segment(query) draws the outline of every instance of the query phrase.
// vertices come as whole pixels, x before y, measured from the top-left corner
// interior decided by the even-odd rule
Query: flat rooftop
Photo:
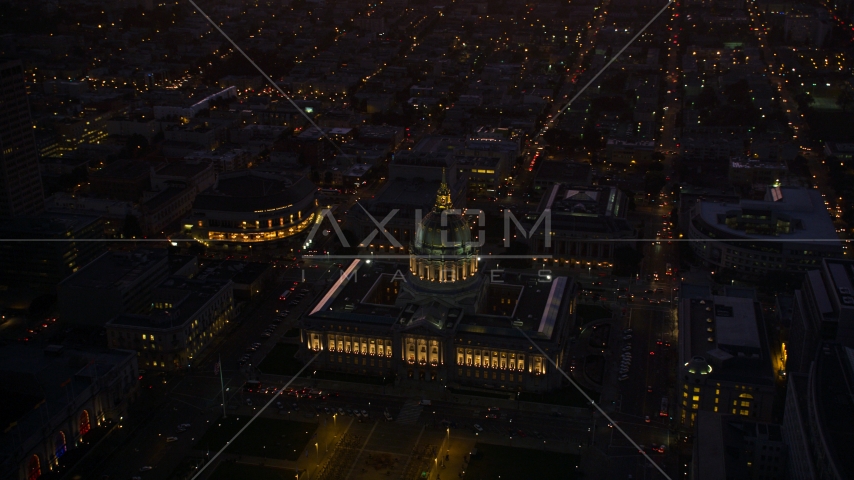
[[[520,337],[517,327],[527,332],[532,338],[551,339],[560,318],[567,315],[569,293],[572,282],[568,277],[549,278],[547,282],[539,282],[537,275],[506,271],[487,287],[486,298],[481,300],[482,307],[475,315],[463,314],[461,309],[447,308],[442,311],[453,319],[458,332],[504,336]],[[409,268],[408,262],[393,262],[356,260],[353,264],[345,265],[343,273],[336,274],[336,281],[325,294],[318,298],[311,313],[359,323],[366,323],[392,326],[400,316],[407,317],[406,307],[396,307],[395,302],[402,282]],[[494,295],[511,298],[514,303],[509,310],[491,311],[489,300]]]
[[[769,235],[754,234],[738,229],[731,228],[723,221],[730,212],[767,212],[788,217],[793,225],[791,233],[783,233],[775,236],[782,239],[828,239],[828,242],[815,242],[822,245],[840,245],[839,239],[832,221],[826,209],[820,191],[813,189],[779,187],[770,189],[768,200],[742,200],[737,203],[702,201],[698,203],[699,216],[708,224],[736,238],[769,238]]]
[[[396,179],[392,179],[386,183],[385,187],[376,195],[375,203],[381,203],[414,207],[419,208],[429,208],[435,203],[436,195],[441,183],[439,180],[433,181]]]
[[[288,208],[315,194],[316,186],[305,177],[301,176],[280,175],[252,170],[245,170],[237,172],[221,174],[216,184],[198,195],[192,208],[199,210],[209,210],[247,212],[254,212]]]
[[[125,288],[131,285],[140,277],[148,274],[152,270],[167,262],[168,253],[167,249],[138,249],[132,252],[116,251],[109,251],[105,253],[62,281],[60,285],[68,287],[87,288],[101,288],[105,289],[120,288]]]
[[[758,312],[758,304],[751,299],[739,297],[695,295],[689,298],[683,297],[680,301],[680,340],[684,362],[694,357],[703,357],[714,367],[709,377],[723,380],[759,384],[773,384],[774,376],[767,340],[764,333],[764,326]]]
[[[156,309],[148,314],[125,314],[117,316],[107,323],[107,327],[137,327],[150,329],[167,330],[181,326],[197,318],[199,310],[229,284],[228,280],[215,280],[209,279],[205,281],[191,280],[181,277],[171,277],[159,285],[154,291],[154,302],[158,301],[159,296],[167,296],[173,303],[172,309]],[[179,301],[173,300],[180,297]]]

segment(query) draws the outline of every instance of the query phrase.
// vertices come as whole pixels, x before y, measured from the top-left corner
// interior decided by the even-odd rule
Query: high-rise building
[[[38,161],[38,155],[24,80],[22,66],[20,60],[0,59],[0,218],[35,214],[44,210],[44,196]]]
[[[808,373],[811,363],[814,359],[820,342],[836,342],[848,347],[854,347],[854,260],[824,259],[820,269],[808,272],[800,290],[796,290],[794,295],[793,310],[788,344],[786,370],[791,373]]]
[[[788,379],[783,425],[784,440],[788,447],[787,458],[788,480],[837,480],[854,478],[854,458],[849,453],[852,427],[854,420],[854,350],[835,342],[823,342],[819,347],[807,374],[794,373]]]

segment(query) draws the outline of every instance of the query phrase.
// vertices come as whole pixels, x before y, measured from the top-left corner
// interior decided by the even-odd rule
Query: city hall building
[[[558,388],[562,382],[562,376],[549,359],[563,367],[574,321],[576,285],[569,277],[553,277],[546,272],[527,273],[502,269],[482,262],[466,219],[453,208],[447,183],[442,182],[433,208],[416,227],[408,256],[398,260],[357,258],[343,268],[340,276],[301,320],[301,348],[298,356],[305,361],[319,354],[312,366],[322,370],[377,376],[393,375],[413,381],[437,382],[450,387],[462,386],[510,391],[542,392]]]

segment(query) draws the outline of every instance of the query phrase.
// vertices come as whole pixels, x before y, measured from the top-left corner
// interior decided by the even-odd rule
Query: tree
[[[709,87],[702,89],[694,102],[695,107],[700,110],[710,110],[718,106],[719,102],[716,94],[713,88]]]
[[[645,175],[644,182],[644,188],[646,193],[651,194],[656,194],[660,192],[662,188],[666,185],[666,177],[664,173],[660,171],[650,171]]]
[[[57,300],[56,295],[46,294],[37,297],[32,300],[30,304],[27,312],[30,317],[34,319],[41,319],[48,315],[55,305]]]
[[[324,182],[327,186],[332,184],[333,182],[333,173],[330,171],[326,171],[324,174]]]
[[[662,164],[661,161],[656,161],[656,162],[650,165],[649,164],[648,171],[651,172],[663,172],[664,168],[663,162]]]
[[[635,192],[621,187],[621,190],[628,199],[628,209],[630,212],[636,210]]]
[[[122,231],[124,238],[140,238],[144,236],[141,226],[138,219],[135,215],[128,214],[125,219]]]
[[[815,103],[815,99],[807,92],[800,92],[795,96],[795,100],[798,105],[799,111],[800,109],[802,113],[808,110],[809,106]]]
[[[128,152],[129,156],[133,158],[137,158],[144,155],[147,151],[149,144],[148,140],[143,136],[139,134],[134,134],[127,138],[126,142],[125,147]]]
[[[840,92],[836,102],[841,108],[845,114],[850,106],[854,105],[854,92],[851,87],[846,87]]]
[[[529,247],[527,243],[519,241],[512,241],[504,253],[509,256],[522,256],[527,255],[529,251]],[[507,268],[520,268],[518,269],[530,268],[532,260],[529,258],[514,258],[510,259],[504,259],[500,261],[500,266]]]
[[[638,267],[644,255],[635,248],[630,246],[623,245],[615,248],[614,253],[615,266],[614,267],[614,274],[621,276],[630,276],[636,274],[638,271]]]

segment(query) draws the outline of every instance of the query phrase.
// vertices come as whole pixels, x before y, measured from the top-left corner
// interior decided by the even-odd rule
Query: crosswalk
[[[416,423],[424,407],[416,402],[418,401],[407,401],[401,409],[397,417],[396,421],[401,424],[407,425],[411,425]]]

